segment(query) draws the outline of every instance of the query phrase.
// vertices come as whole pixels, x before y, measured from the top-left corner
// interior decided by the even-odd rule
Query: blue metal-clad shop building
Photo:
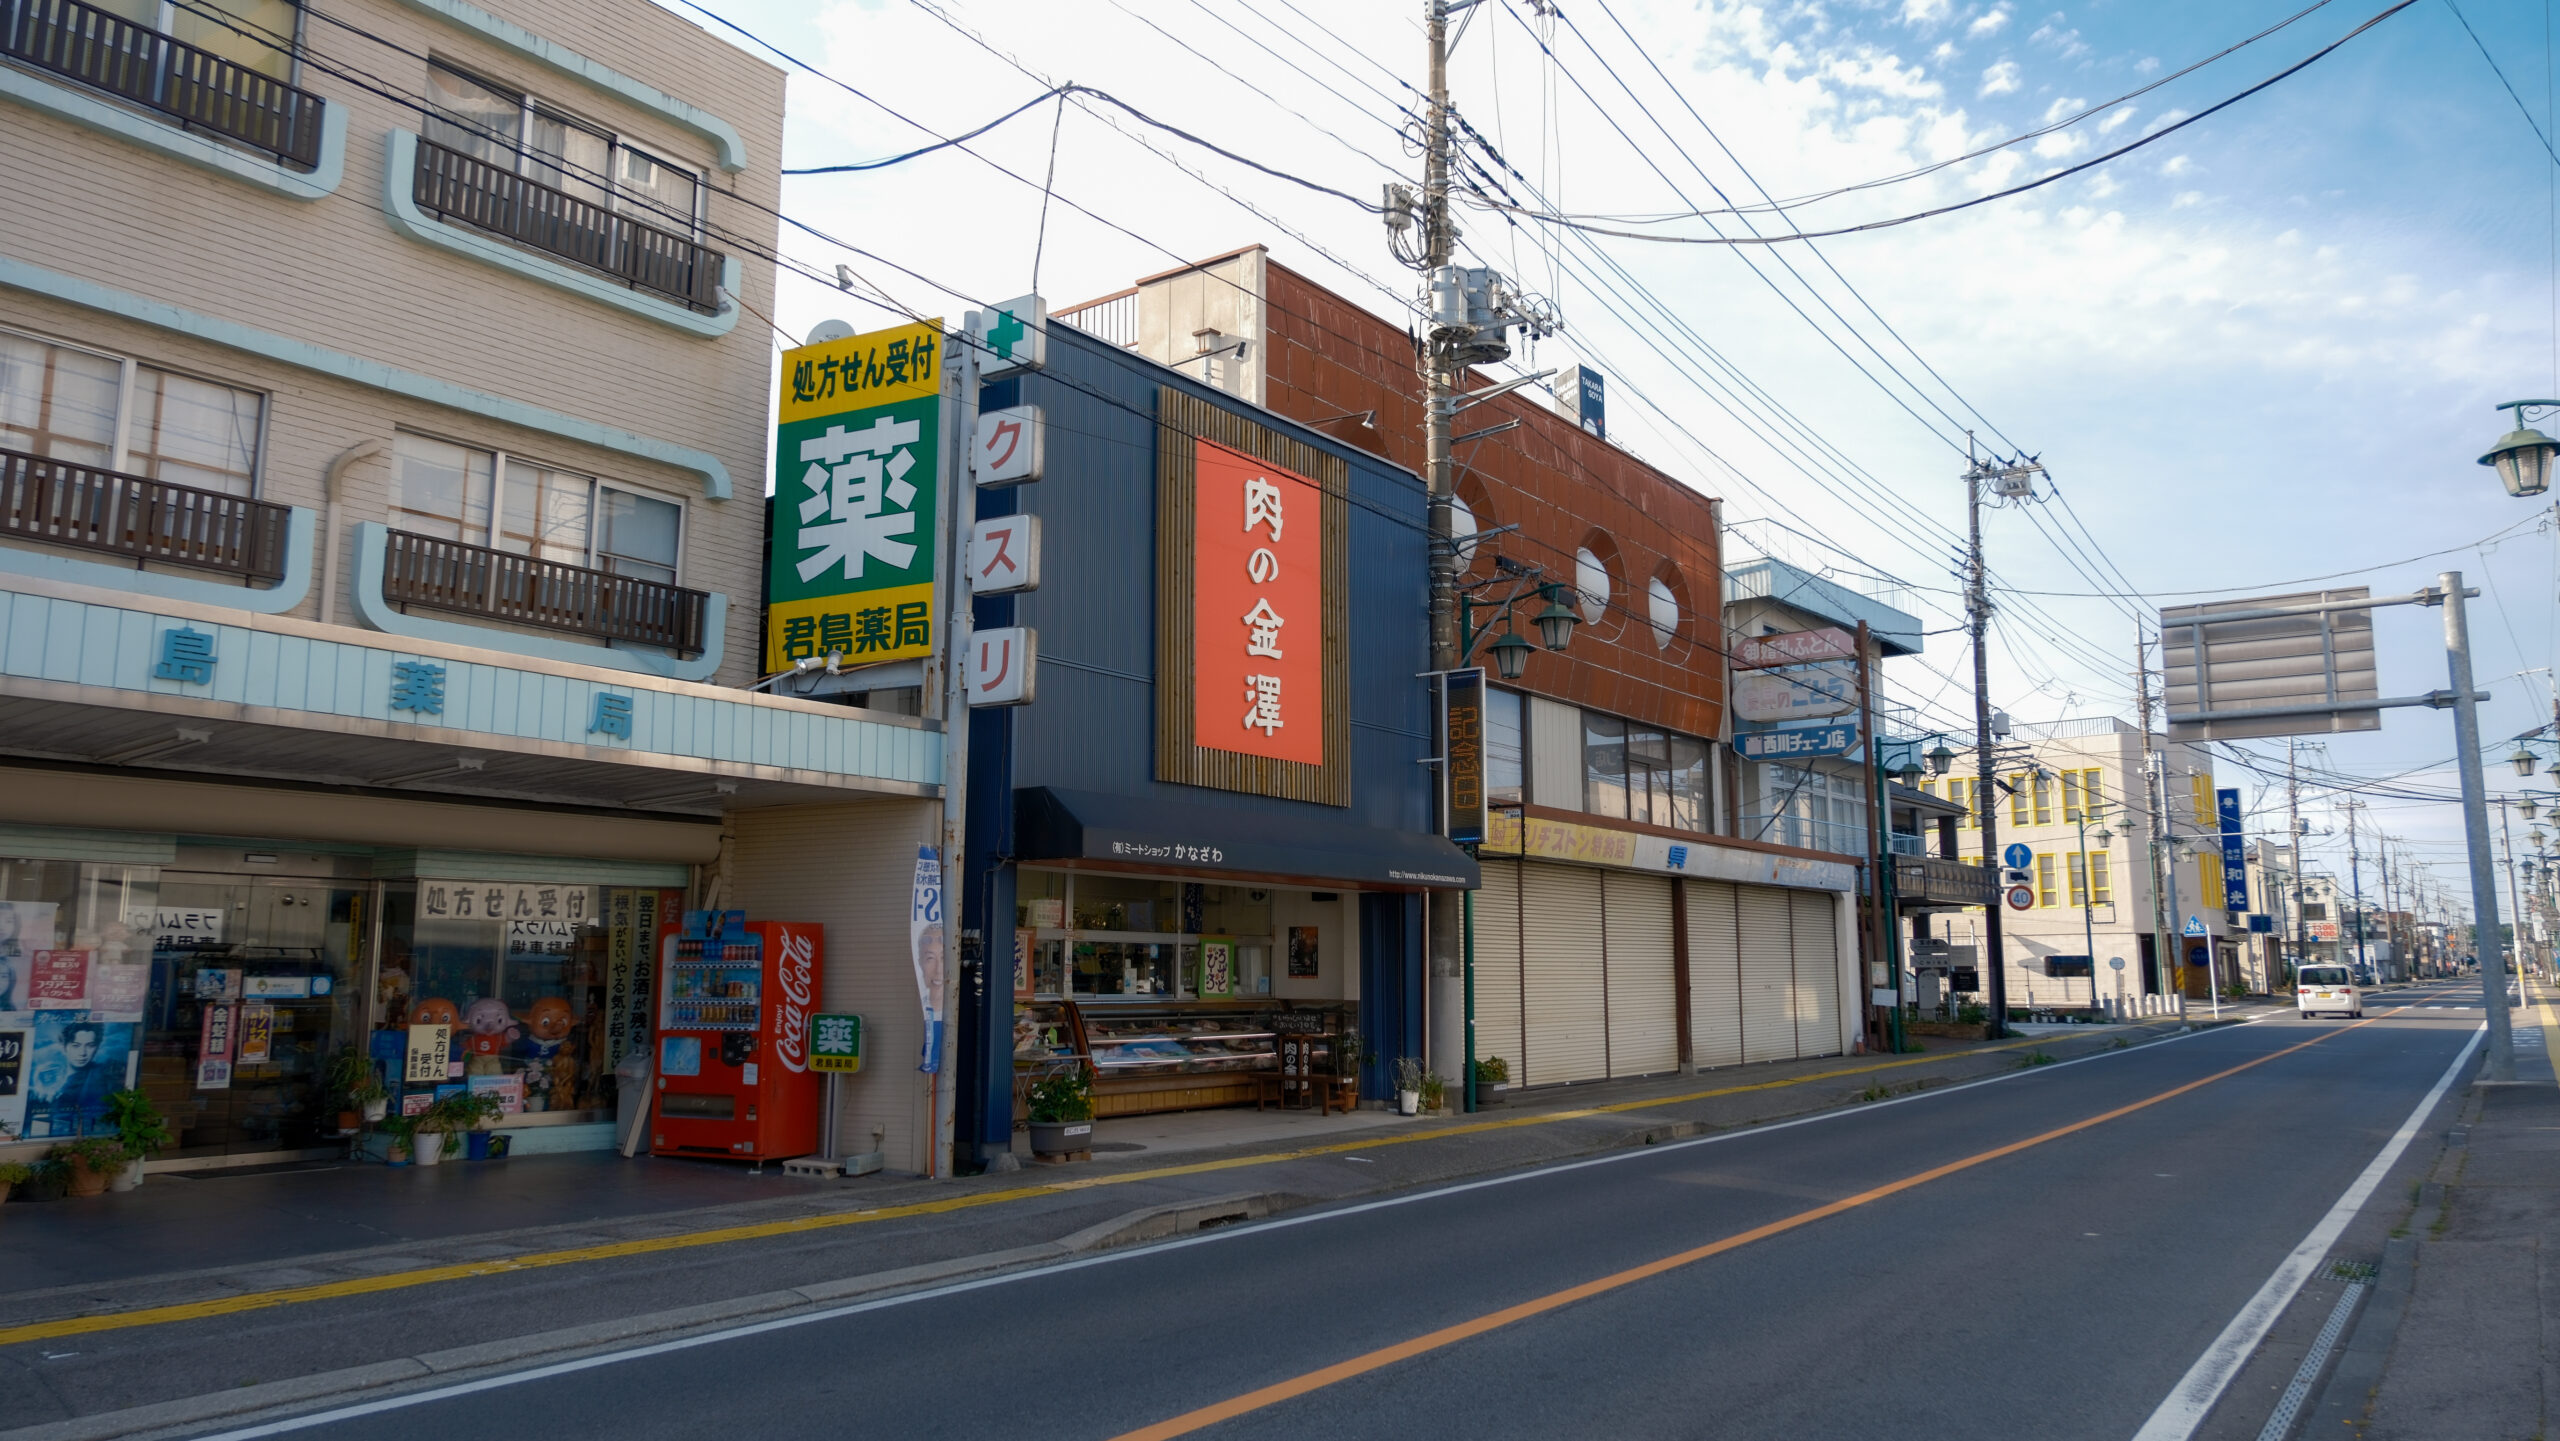
[[[1041,521],[1038,589],[976,600],[976,627],[1027,626],[1037,633],[1036,699],[1027,706],[973,712],[962,926],[970,965],[961,1001],[958,1142],[963,1156],[1010,1146],[1018,1080],[1083,1062],[1093,1067],[1100,1116],[1252,1102],[1287,1035],[1359,1038],[1361,1094],[1383,1097],[1397,1056],[1423,1056],[1425,896],[1473,887],[1476,863],[1435,833],[1436,747],[1428,670],[1426,506],[1418,477],[1062,323],[1051,325],[1045,369],[988,384],[983,407],[1039,406],[1046,424],[1044,479],[977,495],[980,518],[1027,513]],[[1283,662],[1243,659],[1255,640],[1289,657],[1287,729],[1255,727],[1254,676],[1230,676],[1229,665],[1279,670]],[[1292,614],[1280,634],[1254,632],[1231,591],[1267,578]],[[1255,495],[1290,501],[1289,530],[1258,524]],[[1239,487],[1251,561],[1230,563]],[[1299,760],[1272,757],[1285,736],[1306,747]]]

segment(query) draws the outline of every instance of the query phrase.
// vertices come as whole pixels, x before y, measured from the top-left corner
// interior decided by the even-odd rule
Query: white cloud
[[[2090,183],[2087,192],[2092,198],[2102,199],[2115,195],[2121,188],[2120,183],[2107,171],[2101,169]]]
[[[2182,153],[2174,156],[2161,163],[2157,172],[2165,177],[2173,177],[2186,174],[2194,167],[2190,156]]]
[[[1951,0],[1904,0],[1902,18],[1905,25],[1924,26],[1934,26],[1944,22],[1951,13]]]
[[[2099,134],[2110,134],[2131,120],[2137,112],[2137,107],[2126,105],[2111,113],[2099,123]]]
[[[2077,131],[2059,131],[2040,136],[2033,144],[2033,152],[2040,158],[2064,158],[2078,155],[2088,148],[2089,142],[2085,134]]]
[[[1995,34],[2007,25],[2013,14],[2011,7],[2006,3],[2001,3],[1972,20],[1966,31],[1969,38],[1983,38]]]
[[[2134,64],[2134,68],[2137,74],[2148,75],[2154,73],[2159,69],[2161,61],[2156,57],[2145,57]]]
[[[1931,59],[1937,63],[1944,64],[1953,60],[1959,52],[1953,41],[1941,41],[1931,52]]]
[[[2061,27],[2062,15],[2058,12],[2029,36],[2030,42],[2052,47],[2065,59],[2075,59],[2090,53],[2090,47],[2081,40],[2079,30]]]
[[[2155,117],[2143,127],[2142,134],[2147,135],[2153,134],[2188,117],[2190,113],[2182,108],[2176,108],[2165,112]]]
[[[2057,97],[2047,108],[2042,117],[2042,124],[2051,124],[2086,108],[2087,102],[2083,98]]]
[[[2176,193],[2171,203],[2173,209],[2182,209],[2191,208],[2202,203],[2205,197],[2201,191],[2188,190]]]
[[[2013,93],[2021,88],[2020,70],[2014,61],[2003,60],[1982,71],[1982,83],[1978,94],[1983,97]]]

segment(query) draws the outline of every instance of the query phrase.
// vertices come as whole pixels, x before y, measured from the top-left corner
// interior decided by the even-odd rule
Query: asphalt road
[[[1817,1118],[1281,1220],[725,1335],[657,1346],[286,1423],[297,1436],[436,1438],[534,1427],[609,1437],[1119,1437],[1212,1407],[1194,1434],[1223,1438],[1304,1436],[2129,1437],[2381,1148],[2471,1038],[2475,1009],[2412,1009],[2384,1018],[2361,1024],[2276,1018]],[[2252,1435],[2273,1399],[2255,1366],[2204,1433]],[[2339,1248],[2372,1247],[2408,1189],[2396,1174]],[[2001,1155],[1992,1153],[2189,1085],[2193,1089]],[[2393,1000],[2458,1002],[2451,987],[2416,989]],[[2433,1154],[2431,1136],[2403,1161],[2405,1173]]]

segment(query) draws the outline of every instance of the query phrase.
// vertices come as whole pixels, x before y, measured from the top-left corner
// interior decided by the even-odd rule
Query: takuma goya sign
[[[837,655],[849,666],[929,656],[936,646],[933,601],[939,499],[942,364],[947,343],[938,320],[793,349],[784,354],[772,516],[764,669],[786,670],[799,660]]]
[[[1323,554],[1322,492],[1312,480],[1204,439],[1197,443],[1194,617],[1194,737],[1201,747],[1316,765],[1324,763],[1325,713],[1322,610]]]
[[[1446,776],[1447,833],[1450,840],[1463,844],[1484,841],[1487,823],[1487,802],[1484,741],[1485,673],[1480,667],[1453,671],[1444,677],[1444,738],[1442,752]]]

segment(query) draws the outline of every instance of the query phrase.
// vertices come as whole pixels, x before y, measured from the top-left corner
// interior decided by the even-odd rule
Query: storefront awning
[[[1015,791],[1016,859],[1027,863],[1087,861],[1132,867],[1274,879],[1300,878],[1370,888],[1472,889],[1480,883],[1477,863],[1447,839],[1436,835],[1364,826],[1347,821],[1040,787]]]

